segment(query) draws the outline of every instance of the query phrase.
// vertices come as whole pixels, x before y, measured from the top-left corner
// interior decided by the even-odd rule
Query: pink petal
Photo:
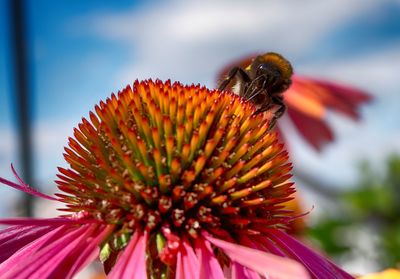
[[[11,268],[6,273],[1,272],[5,278],[72,278],[73,274],[70,269],[74,266],[74,264],[80,257],[82,253],[90,244],[94,237],[99,235],[98,231],[102,227],[96,224],[92,224],[83,226],[67,228],[65,225],[49,233],[34,243],[25,247],[15,254],[8,260],[0,266],[0,270],[6,271],[7,266]],[[93,247],[95,251],[97,245],[101,239]],[[80,270],[75,269],[76,272]]]
[[[264,251],[268,253],[271,253],[267,248],[260,243],[261,242],[254,241],[249,237],[245,235],[244,235],[240,237],[240,244],[244,246],[258,250]],[[251,270],[245,267],[243,267],[243,271],[246,275],[247,277],[245,278],[252,278],[257,279],[261,277],[258,274]],[[280,254],[278,254],[279,256],[284,257],[286,257],[287,256],[282,253]],[[240,268],[237,266],[240,264],[236,264],[236,268]],[[277,254],[273,253],[271,254],[273,254],[277,255]]]
[[[236,262],[233,262],[232,265],[232,279],[244,279],[242,278],[251,279],[260,279],[260,277],[256,272],[252,271],[245,267],[241,265]]]
[[[22,226],[14,226],[4,230],[0,232],[0,263],[4,262],[7,259],[11,256],[17,251],[26,245],[32,242],[53,229],[50,227],[36,227],[30,226],[26,227]]]
[[[196,278],[200,272],[200,267],[198,259],[195,254],[192,247],[191,246],[188,242],[187,240],[183,240],[180,250],[177,257],[177,262],[176,279],[181,279],[190,278],[188,279]]]
[[[25,266],[24,259],[31,259],[35,253],[35,252],[39,250],[44,246],[49,243],[53,240],[61,236],[63,232],[64,227],[60,227],[50,231],[39,238],[35,240],[21,249],[15,253],[5,261],[0,264],[0,274],[4,274],[7,272],[12,272],[15,267],[20,266]]]
[[[2,183],[6,185],[14,188],[24,192],[32,195],[50,200],[57,200],[56,198],[49,196],[38,191],[32,188],[25,184],[17,174],[13,166],[11,164],[11,167],[12,171],[19,182],[20,183],[19,185],[15,183],[0,177],[0,183]]]
[[[125,279],[137,278],[139,279],[143,278],[147,278],[146,261],[146,250],[147,238],[147,234],[146,232],[143,236],[139,237],[139,238],[130,257],[125,269],[123,272],[123,276],[120,278]]]
[[[12,218],[10,219],[0,219],[0,224],[7,225],[13,225],[34,226],[52,226],[56,225],[57,226],[65,224],[65,225],[82,224],[95,223],[99,223],[99,221],[94,219],[84,219],[62,218],[53,218],[45,219],[23,218]]]
[[[88,240],[89,243],[86,248],[85,248],[81,251],[79,256],[75,259],[73,265],[68,269],[70,270],[66,276],[67,278],[72,276],[77,273],[84,267],[91,262],[98,258],[100,252],[99,250],[99,246],[102,241],[108,236],[113,229],[115,227],[111,226],[107,226],[92,240]]]
[[[109,278],[118,278],[122,277],[122,275],[127,264],[130,258],[130,256],[132,252],[135,248],[137,244],[139,237],[139,233],[135,232],[131,239],[130,239],[128,244],[123,251],[121,255],[121,252],[120,254],[117,261],[115,265],[109,274]]]
[[[195,242],[195,250],[199,260],[199,266],[201,266],[199,274],[198,279],[205,279],[209,278],[220,279],[225,279],[224,274],[222,269],[212,250],[209,242],[202,239],[203,238],[198,238]]]
[[[245,272],[244,271],[244,267],[241,265],[235,262],[232,262],[231,268],[232,270],[232,279],[237,279],[246,278]]]
[[[227,254],[231,260],[259,273],[261,275],[266,276],[271,276],[275,278],[310,278],[307,272],[302,265],[295,261],[287,258],[280,257],[264,252],[214,238],[207,233],[203,233],[204,237],[214,245],[223,250],[225,254]]]
[[[73,277],[65,275],[69,273],[72,263],[72,261],[76,259],[88,244],[87,241],[96,230],[96,226],[82,226],[79,228],[70,232],[39,251],[35,256],[36,259],[29,264],[30,265],[21,272],[17,274],[23,278],[31,278],[35,277],[40,278],[63,278],[68,279]]]
[[[138,279],[147,278],[146,263],[146,255],[147,233],[141,234],[140,232],[136,232],[133,236],[117,261],[115,265],[108,276],[108,278],[113,279]]]
[[[182,259],[182,254],[179,252],[178,251],[177,257],[176,268],[175,272],[176,274],[175,279],[179,279],[184,278],[184,273]]]
[[[265,247],[266,251],[268,251],[274,254],[282,257],[286,257],[286,255],[270,240],[267,237],[255,236],[251,238],[255,240],[254,241],[260,244],[260,246],[261,246]]]
[[[344,271],[328,260],[317,254],[313,251],[298,241],[294,238],[282,231],[277,229],[268,229],[269,233],[268,236],[278,245],[293,257],[304,264],[311,273],[317,278],[324,278],[341,279],[354,278]]]

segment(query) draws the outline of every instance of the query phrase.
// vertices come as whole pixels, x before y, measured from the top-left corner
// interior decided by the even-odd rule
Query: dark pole
[[[28,46],[26,36],[26,20],[23,0],[9,0],[10,14],[10,30],[14,63],[14,74],[16,117],[18,125],[19,154],[21,167],[21,172],[23,180],[29,185],[32,185],[33,180],[32,165],[32,146],[31,127],[30,123],[31,115],[30,110],[28,69],[27,50]],[[32,216],[32,205],[33,203],[32,196],[25,194],[23,200],[23,212],[27,217]]]

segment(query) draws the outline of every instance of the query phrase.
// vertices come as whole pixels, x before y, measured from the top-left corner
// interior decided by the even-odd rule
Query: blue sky
[[[363,158],[374,161],[378,167],[387,154],[393,151],[400,152],[400,106],[398,74],[400,70],[400,1],[315,1],[255,1],[251,3],[240,1],[203,1],[199,2],[163,1],[141,4],[130,1],[39,1],[26,1],[29,27],[31,89],[33,94],[32,115],[35,130],[35,171],[37,183],[50,190],[56,173],[56,166],[63,165],[62,153],[68,137],[81,118],[100,100],[138,78],[169,78],[187,83],[194,82],[214,86],[215,76],[219,69],[231,60],[253,52],[272,50],[282,53],[291,60],[296,72],[352,84],[369,91],[375,95],[377,101],[363,109],[365,122],[356,124],[339,116],[329,115],[329,119],[337,133],[337,141],[319,154],[309,148],[294,134],[291,144],[295,163],[299,169],[318,174],[328,184],[344,186],[353,182],[357,176],[356,165]],[[5,0],[0,0],[0,128],[0,176],[11,178],[8,162],[18,163],[16,156],[15,135],[12,127],[14,122],[9,43]]]

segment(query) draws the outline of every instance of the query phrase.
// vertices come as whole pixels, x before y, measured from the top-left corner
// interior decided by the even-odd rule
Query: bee
[[[238,95],[249,101],[253,102],[257,109],[255,113],[258,114],[269,110],[275,108],[276,110],[270,124],[272,129],[276,122],[284,113],[286,109],[283,99],[283,92],[287,90],[291,84],[291,79],[293,72],[291,64],[281,55],[273,52],[269,52],[258,56],[251,60],[250,64],[244,68],[237,66],[232,68],[220,83],[218,89],[222,91],[228,88],[232,89]]]

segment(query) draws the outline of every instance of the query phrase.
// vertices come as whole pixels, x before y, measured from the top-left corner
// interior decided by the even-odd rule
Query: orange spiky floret
[[[263,114],[254,115],[255,109],[252,104],[229,92],[212,91],[200,86],[186,86],[176,83],[149,80],[135,83],[95,107],[95,113],[90,113],[90,121],[84,118],[74,131],[75,138],[69,138],[69,147],[65,148],[65,158],[70,165],[70,170],[60,168],[57,184],[65,194],[59,194],[60,199],[68,205],[66,211],[73,212],[85,210],[101,221],[118,225],[116,233],[127,232],[131,234],[138,228],[157,233],[164,227],[168,227],[176,234],[196,238],[201,230],[226,234],[233,238],[237,235],[245,233],[257,233],[261,228],[274,227],[286,228],[292,218],[290,212],[282,211],[281,203],[289,200],[294,191],[293,184],[285,183],[290,176],[291,165],[286,163],[288,156],[282,145],[278,143],[276,134],[269,131],[268,120]]]

